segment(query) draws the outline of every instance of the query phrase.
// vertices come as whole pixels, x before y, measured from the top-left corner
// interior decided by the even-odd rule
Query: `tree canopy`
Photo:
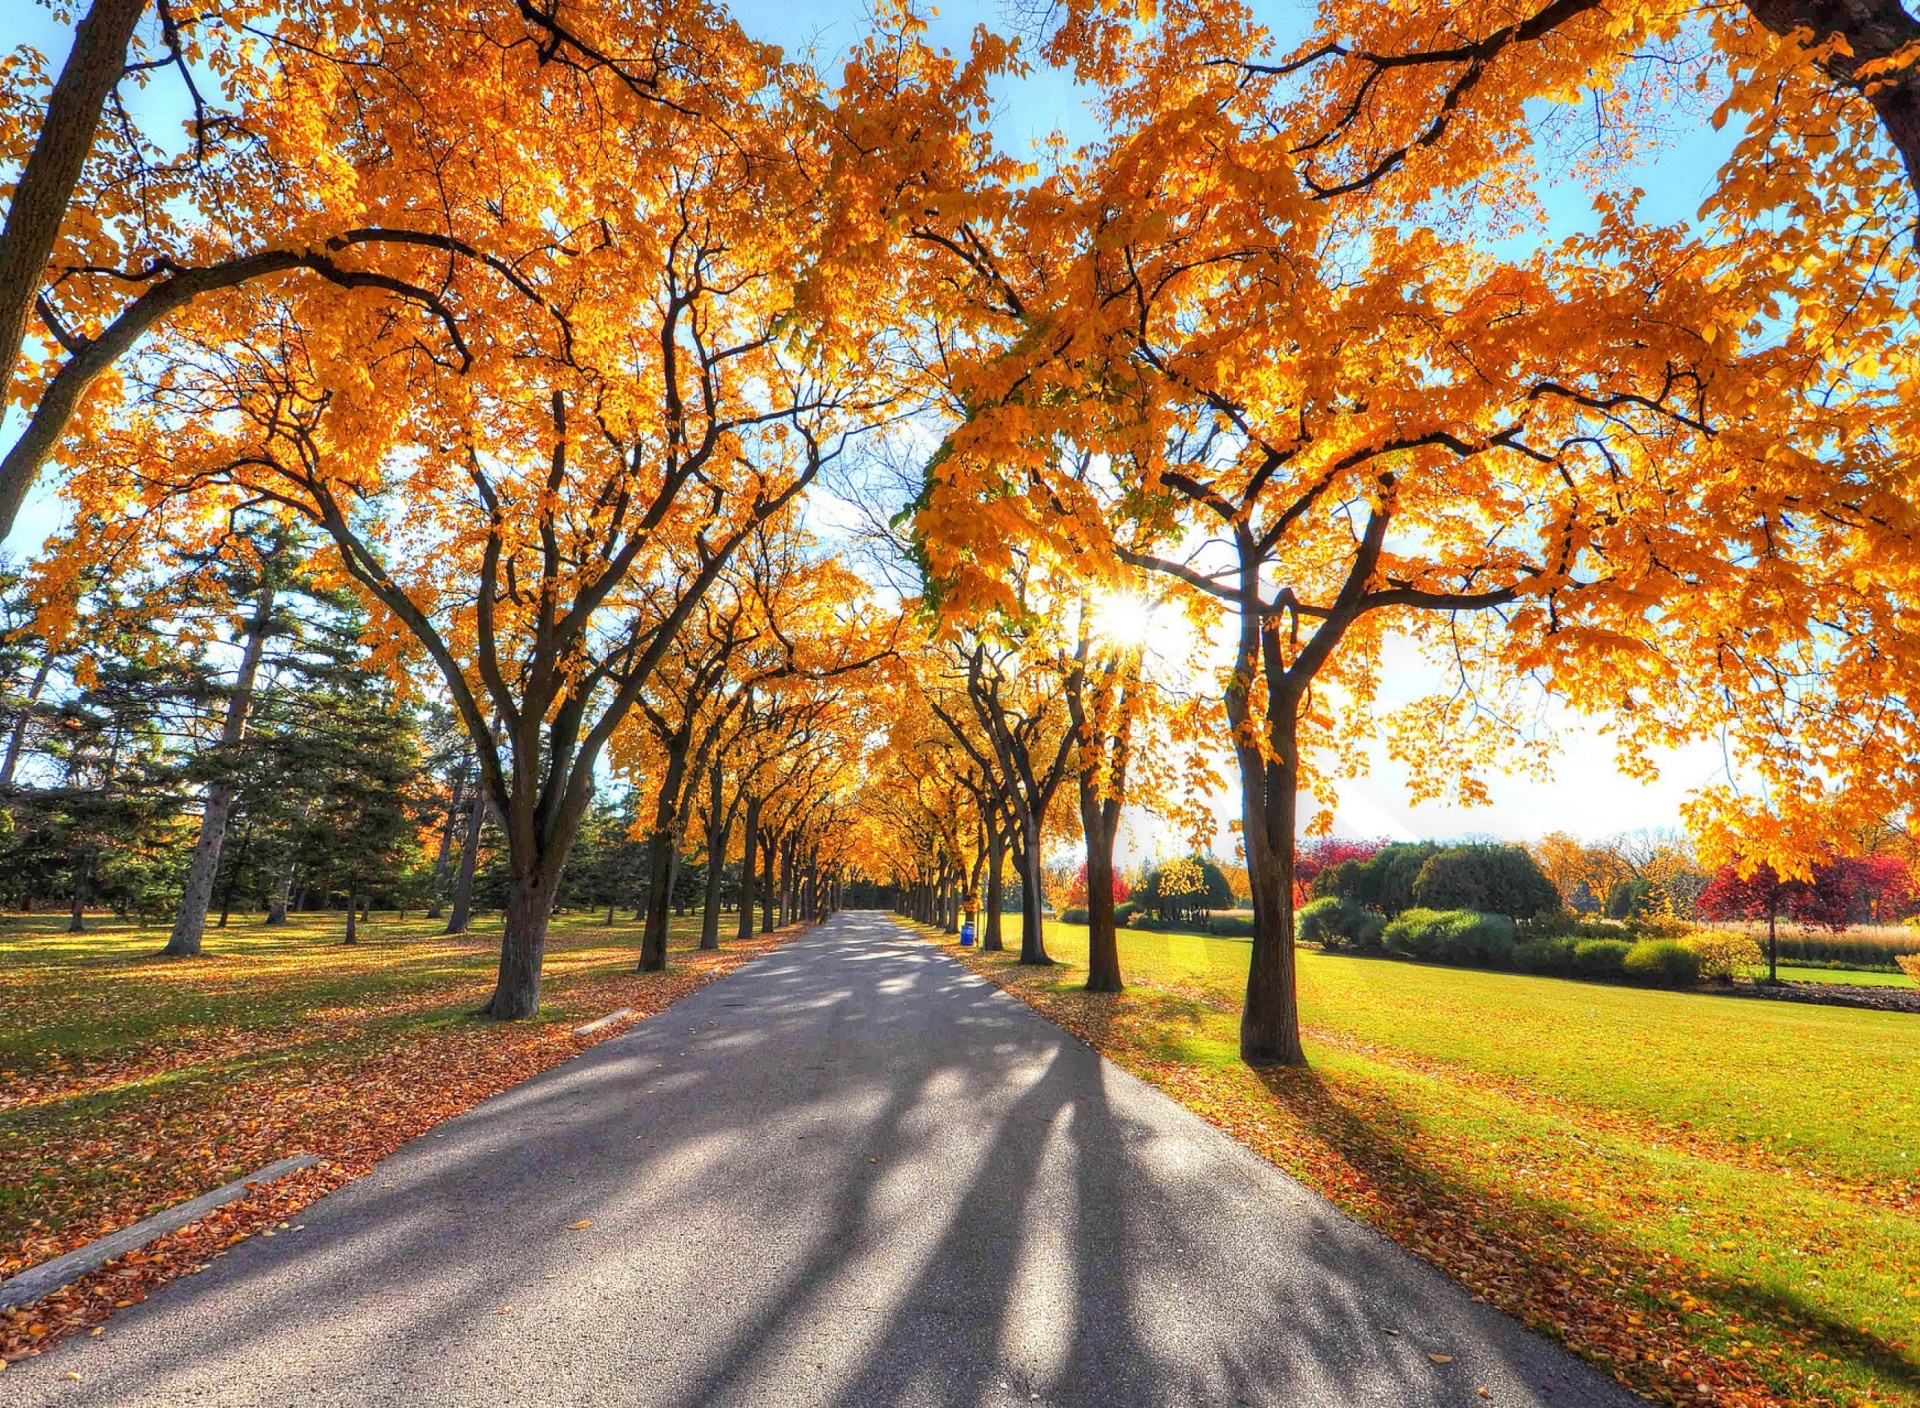
[[[644,913],[643,965],[663,964],[667,911],[693,890],[769,925],[858,871],[940,925],[984,900],[988,946],[1017,891],[1023,960],[1043,964],[1051,852],[1084,847],[1096,989],[1121,987],[1111,896],[1124,813],[1150,804],[1189,845],[1214,846],[1212,795],[1231,770],[1254,929],[1241,1047],[1249,1062],[1300,1062],[1292,914],[1305,886],[1386,912],[1445,899],[1512,914],[1558,902],[1555,886],[1518,853],[1383,851],[1301,866],[1297,849],[1379,741],[1422,796],[1484,801],[1488,770],[1543,765],[1542,697],[1597,718],[1635,772],[1685,740],[1720,739],[1731,779],[1691,802],[1701,862],[1801,879],[1874,826],[1909,827],[1919,780],[1915,547],[1920,31],[1904,10],[1785,1],[1411,5],[1321,0],[1294,34],[1219,0],[1136,7],[1080,0],[979,26],[961,53],[938,48],[911,6],[883,8],[834,65],[780,51],[724,5],[313,0],[192,12],[155,0],[94,0],[60,63],[23,50],[0,75],[0,153],[11,191],[0,237],[0,389],[21,427],[0,458],[0,529],[45,475],[71,522],[8,589],[6,787],[29,760],[35,797],[8,814],[79,915],[111,885],[176,914],[174,950],[189,954],[224,883],[287,902],[298,873],[328,891],[417,895],[463,925],[478,883],[507,913],[492,1015],[536,1013],[547,916],[581,886]],[[1678,116],[1733,131],[1695,219],[1656,219],[1633,182]],[[1020,151],[999,104],[1041,68],[1079,84],[1088,130]],[[131,587],[215,564],[223,645],[184,600]],[[1424,699],[1386,710],[1395,651],[1414,649],[1441,683]],[[1584,184],[1590,219],[1541,235],[1552,182]],[[358,742],[338,777],[290,740],[324,726]],[[130,93],[157,84],[176,94],[184,129],[163,133]],[[1624,880],[1677,895],[1681,877],[1583,874],[1590,899]],[[332,664],[274,662],[301,630]],[[1153,613],[1181,623],[1180,651],[1149,646]]]

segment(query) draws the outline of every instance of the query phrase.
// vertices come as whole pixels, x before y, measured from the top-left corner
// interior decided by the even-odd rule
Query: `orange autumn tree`
[[[536,46],[502,45],[485,27],[455,26],[435,40],[464,66],[542,85],[511,140],[517,185],[490,164],[500,143],[474,138],[448,158],[476,183],[462,205],[538,236],[507,289],[461,324],[467,355],[453,358],[379,297],[294,286],[244,289],[194,305],[138,363],[131,411],[69,446],[75,497],[127,522],[164,512],[211,519],[236,504],[265,504],[317,524],[331,540],[340,576],[364,593],[395,658],[414,652],[432,662],[476,747],[481,782],[503,822],[509,861],[507,919],[491,1016],[521,1018],[537,1011],[548,911],[609,742],[738,548],[787,511],[854,434],[885,413],[893,389],[878,336],[884,262],[840,258],[849,224],[834,200],[832,138],[810,77],[781,67],[714,12],[697,12],[711,27],[679,45],[720,70],[702,81],[700,104],[671,102],[616,63],[544,64]],[[652,15],[605,47],[651,55]],[[552,237],[560,209],[573,234]]]
[[[709,775],[713,791],[724,789],[727,744],[741,742],[735,725],[753,699],[808,685],[842,689],[887,652],[890,632],[869,608],[865,586],[836,563],[819,556],[810,537],[790,521],[777,521],[753,535],[710,591],[642,690],[636,714],[613,736],[610,753],[617,767],[651,791],[646,918],[639,968],[645,972],[666,967],[668,908],[685,832],[698,801],[694,782]],[[718,868],[710,862],[706,935],[717,945]],[[709,854],[725,855],[725,828],[709,840]],[[710,821],[725,814],[724,805],[714,805]]]
[[[1601,708],[1631,689],[1673,686],[1649,665],[1662,609],[1728,583],[1786,500],[1858,522],[1863,509],[1845,468],[1785,447],[1825,443],[1839,424],[1824,408],[1776,392],[1801,385],[1817,359],[1800,343],[1760,356],[1711,336],[1719,310],[1704,284],[1658,276],[1694,256],[1685,240],[1630,232],[1641,263],[1616,258],[1625,220],[1528,258],[1496,262],[1429,227],[1382,225],[1379,203],[1326,201],[1302,176],[1302,156],[1270,137],[1280,93],[1202,58],[1157,50],[1110,97],[1112,136],[1032,185],[1003,191],[997,215],[926,230],[928,276],[966,288],[971,298],[948,339],[956,403],[967,410],[918,519],[939,574],[956,600],[1005,601],[1001,575],[1015,544],[1039,537],[1056,555],[1104,554],[1169,577],[1229,613],[1235,642],[1222,693],[1242,780],[1242,821],[1257,925],[1241,1044],[1249,1062],[1300,1062],[1289,894],[1298,800],[1316,747],[1364,727],[1387,632],[1423,635],[1489,680],[1537,678]],[[1410,720],[1397,745],[1431,779],[1464,734],[1482,754],[1498,737],[1464,695]],[[1103,476],[1066,473],[1088,451],[1106,466]]]
[[[1691,810],[1691,822],[1717,851],[1742,850],[1792,873],[1875,817],[1910,814],[1920,800],[1912,632],[1916,445],[1920,438],[1920,343],[1911,314],[1920,286],[1915,154],[1920,128],[1920,23],[1902,7],[1761,0],[1719,8],[1669,0],[1603,6],[1588,0],[1397,6],[1327,0],[1300,41],[1266,35],[1241,5],[1171,3],[1144,25],[1130,6],[1066,5],[1048,56],[1112,87],[1131,74],[1131,112],[1147,113],[1198,64],[1236,73],[1268,114],[1265,141],[1294,161],[1308,202],[1330,208],[1364,200],[1380,220],[1425,220],[1512,232],[1534,211],[1533,178],[1550,164],[1572,169],[1599,193],[1602,219],[1583,256],[1642,271],[1659,301],[1694,306],[1684,327],[1735,373],[1719,384],[1717,402],[1743,430],[1771,424],[1776,441],[1745,514],[1765,531],[1726,554],[1737,570],[1688,582],[1694,609],[1658,616],[1659,648],[1594,672],[1593,690],[1632,705],[1615,716],[1630,761],[1644,767],[1653,747],[1710,734],[1729,740],[1742,786],[1710,789]],[[1632,159],[1661,149],[1679,113],[1734,134],[1693,226],[1655,227],[1638,218]]]
[[[383,304],[441,358],[465,370],[483,358],[488,326],[514,303],[513,317],[543,315],[565,330],[567,309],[543,304],[538,285],[545,260],[576,257],[599,237],[592,223],[553,218],[571,203],[544,199],[592,131],[564,122],[591,109],[627,121],[626,136],[646,148],[641,109],[708,125],[745,100],[775,59],[711,5],[692,0],[618,16],[581,3],[463,5],[435,0],[315,0],[190,8],[168,0],[95,0],[81,12],[70,54],[55,78],[40,57],[22,50],[0,72],[0,150],[20,167],[0,237],[0,401],[21,407],[25,424],[0,460],[0,533],[11,526],[26,493],[69,432],[85,434],[118,398],[118,370],[143,338],[179,316],[218,316],[202,305],[238,288],[333,287]],[[188,114],[184,134],[140,128],[118,97],[161,84]],[[517,114],[527,130],[503,141],[500,114]],[[535,116],[553,97],[556,128],[535,132]]]

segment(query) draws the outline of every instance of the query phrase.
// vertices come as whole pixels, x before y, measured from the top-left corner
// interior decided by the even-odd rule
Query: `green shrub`
[[[1322,871],[1310,885],[1313,896],[1341,898],[1390,917],[1413,905],[1412,887],[1424,863],[1442,848],[1433,843],[1397,843],[1387,846],[1366,860],[1346,861]]]
[[[1128,900],[1116,905],[1114,913],[1117,926],[1127,926],[1139,909],[1139,905],[1135,901]]]
[[[1206,928],[1208,933],[1218,936],[1237,937],[1252,937],[1254,933],[1254,918],[1249,914],[1214,915],[1207,921]]]
[[[1559,910],[1560,895],[1531,856],[1519,846],[1484,844],[1455,845],[1435,853],[1425,861],[1413,881],[1411,893],[1414,904],[1426,909],[1441,911],[1467,910],[1508,916],[1517,919]]]
[[[1516,945],[1516,927],[1511,917],[1465,910],[1443,911],[1407,909],[1385,926],[1381,939],[1388,952],[1440,962],[1479,966],[1511,963]]]
[[[1634,943],[1620,963],[1626,977],[1638,982],[1658,983],[1673,986],[1688,986],[1698,981],[1701,970],[1701,957],[1685,945],[1673,939],[1645,939]]]
[[[1089,911],[1082,907],[1070,907],[1061,911],[1058,922],[1075,925],[1087,924],[1089,920]]]
[[[1578,941],[1573,949],[1572,962],[1574,971],[1585,978],[1617,978],[1624,975],[1624,960],[1635,944],[1619,939],[1587,939]]]
[[[1326,896],[1309,903],[1296,913],[1296,937],[1298,941],[1335,949],[1377,949],[1386,921],[1383,916],[1369,912],[1351,901],[1333,896]]]
[[[1128,927],[1134,930],[1161,933],[1186,933],[1201,932],[1198,925],[1180,920],[1164,920],[1157,917],[1150,911],[1142,910],[1134,915]]]
[[[1552,935],[1538,938],[1519,944],[1514,953],[1514,965],[1523,972],[1564,976],[1575,972],[1574,953],[1581,939],[1568,935]]]

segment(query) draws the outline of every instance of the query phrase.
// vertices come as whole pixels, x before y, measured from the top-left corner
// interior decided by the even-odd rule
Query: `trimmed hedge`
[[[1252,915],[1229,914],[1214,916],[1208,919],[1206,927],[1208,933],[1215,936],[1234,937],[1252,937],[1254,933],[1254,920]]]
[[[1512,961],[1516,946],[1516,926],[1509,916],[1464,910],[1407,909],[1384,928],[1381,943],[1392,954],[1472,966],[1506,965]]]
[[[1699,981],[1702,970],[1701,955],[1686,943],[1667,937],[1645,937],[1635,941],[1614,937],[1582,937],[1577,934],[1544,934],[1521,940],[1522,927],[1506,915],[1466,910],[1438,910],[1409,908],[1378,931],[1380,943],[1390,955],[1458,966],[1513,968],[1527,973],[1688,987]],[[1330,896],[1301,909],[1296,916],[1298,938],[1332,948],[1341,946],[1341,929],[1364,920],[1379,925],[1381,918]]]
[[[1116,926],[1123,927],[1128,925],[1140,908],[1137,902],[1129,900],[1117,904],[1115,908],[1115,916]]]
[[[1515,952],[1515,966],[1524,972],[1562,976],[1574,973],[1574,953],[1581,940],[1572,936],[1551,936],[1518,945]]]
[[[1089,920],[1089,911],[1082,907],[1069,907],[1060,912],[1059,921],[1066,924],[1087,924]]]
[[[1386,922],[1383,916],[1372,913],[1349,900],[1335,896],[1325,896],[1310,902],[1296,913],[1296,940],[1303,943],[1317,944],[1329,949],[1378,949]]]
[[[1636,942],[1621,961],[1625,976],[1634,981],[1658,983],[1670,986],[1690,986],[1699,980],[1701,967],[1700,956],[1682,943],[1668,939],[1652,939]]]
[[[1590,939],[1579,941],[1573,949],[1572,964],[1574,972],[1581,976],[1597,978],[1619,978],[1625,975],[1624,960],[1635,945],[1624,940],[1610,939]]]

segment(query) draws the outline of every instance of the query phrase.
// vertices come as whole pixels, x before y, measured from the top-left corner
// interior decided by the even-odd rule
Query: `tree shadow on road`
[[[298,1396],[367,1404],[632,1402],[659,1405],[766,1404],[1127,1405],[1459,1403],[1467,1389],[1427,1353],[1444,1328],[1476,1342],[1450,1351],[1517,1387],[1515,1402],[1604,1403],[1586,1384],[1549,1396],[1526,1338],[1389,1244],[1357,1229],[1028,1009],[880,921],[844,922],[761,958],[615,1039],[453,1120],[307,1212],[304,1233],[237,1246],[211,1273],[176,1285],[118,1321],[109,1341],[67,1345],[21,1378],[22,1404],[59,1398],[58,1371],[80,1371],[89,1403],[218,1400],[237,1382],[257,1402]]]

